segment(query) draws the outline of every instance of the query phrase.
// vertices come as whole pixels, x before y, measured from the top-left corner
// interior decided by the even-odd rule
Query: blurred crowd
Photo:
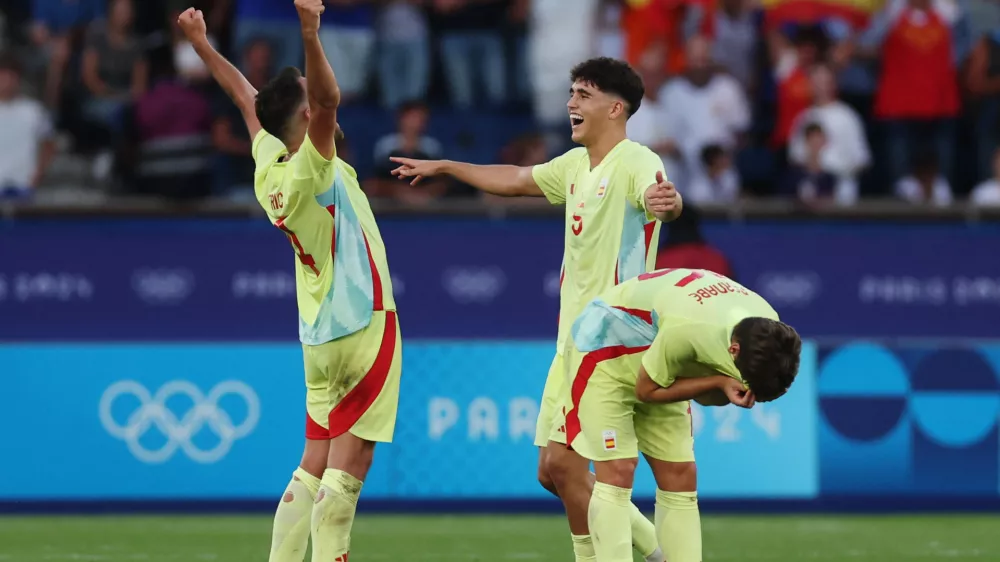
[[[897,198],[914,204],[944,206],[965,199],[982,206],[1000,204],[1000,0],[329,0],[320,35],[344,93],[342,157],[355,165],[369,195],[423,206],[445,197],[475,197],[474,190],[442,180],[411,186],[391,179],[389,155],[528,165],[539,163],[568,147],[568,69],[592,55],[627,58],[644,77],[647,97],[629,123],[629,136],[660,154],[669,175],[691,202],[725,204],[745,197],[784,197],[809,206],[851,205],[863,198]],[[238,111],[219,90],[174,23],[179,12],[192,5],[205,11],[211,40],[258,86],[282,67],[302,64],[302,48],[293,0],[7,0],[0,5],[0,193],[7,198],[32,198],[54,193],[68,201],[111,194],[156,195],[178,199],[253,198],[250,142]]]

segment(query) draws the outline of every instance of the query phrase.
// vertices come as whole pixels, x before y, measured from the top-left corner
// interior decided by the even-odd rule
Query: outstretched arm
[[[444,160],[440,161],[426,161],[392,156],[391,160],[400,165],[391,173],[398,178],[411,178],[411,184],[415,184],[424,178],[440,175],[449,175],[464,183],[490,194],[508,197],[522,196],[541,197],[545,195],[534,179],[531,167],[524,167],[508,165],[478,165]]]
[[[341,97],[340,91],[333,70],[328,61],[318,35],[321,14],[325,11],[323,0],[294,0],[299,14],[305,53],[305,66],[306,86],[311,115],[307,134],[313,145],[324,158],[332,160],[335,155],[335,136],[337,124],[337,111]]]
[[[205,21],[202,11],[189,8],[178,17],[178,24],[187,38],[192,44],[196,52],[205,63],[214,78],[241,111],[251,138],[255,138],[261,129],[255,110],[255,99],[257,91],[234,66],[215,50],[208,41]]]

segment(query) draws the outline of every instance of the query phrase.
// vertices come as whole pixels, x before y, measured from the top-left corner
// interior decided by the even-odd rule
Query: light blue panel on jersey
[[[3,387],[0,393],[0,427],[5,428],[0,458],[0,499],[265,498],[279,495],[301,454],[304,426],[302,357],[299,345],[94,345],[0,345]],[[532,444],[539,399],[554,347],[553,342],[447,342],[404,342],[404,367],[395,443],[379,447],[364,493],[367,497],[388,499],[451,498],[547,498],[536,482],[537,451]],[[806,344],[799,378],[787,397],[749,412],[707,408],[694,418],[702,497],[814,497],[816,490],[814,348]],[[655,488],[645,464],[639,469],[635,495],[651,496]]]

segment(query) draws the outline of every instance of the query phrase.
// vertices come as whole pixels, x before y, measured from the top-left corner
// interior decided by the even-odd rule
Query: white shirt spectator
[[[38,166],[40,144],[52,135],[52,127],[50,119],[42,105],[38,102],[29,98],[19,97],[6,102],[0,101],[0,177],[0,190],[6,188],[27,189],[31,187],[31,183]]]
[[[666,108],[663,126],[670,139],[676,144],[684,159],[686,165],[690,167],[700,167],[700,151],[709,144],[718,144],[729,150],[736,145],[738,134],[746,130],[750,123],[750,112],[746,96],[738,81],[729,75],[715,74],[704,87],[698,88],[684,78],[675,79],[666,85],[659,96]]]
[[[531,4],[528,47],[529,70],[533,87],[535,116],[545,126],[562,125],[568,123],[567,103],[569,86],[568,75],[574,65],[588,58],[594,52],[593,33],[597,20],[599,0],[534,0]]]
[[[1000,207],[1000,182],[996,179],[990,179],[976,186],[970,195],[970,201],[974,206],[995,207]]]
[[[707,173],[695,174],[690,183],[682,187],[684,200],[696,204],[723,204],[737,201],[741,187],[741,183],[738,173],[732,169],[724,171],[717,179],[711,179]]]
[[[922,204],[927,203],[938,207],[949,206],[953,200],[953,196],[951,186],[944,177],[939,175],[935,177],[932,187],[929,200],[925,196],[919,181],[914,176],[907,176],[899,180],[896,185],[896,195],[900,198],[908,202],[916,204]]]
[[[789,159],[792,163],[805,166],[808,154],[804,131],[809,124],[816,123],[822,130],[828,140],[820,155],[822,169],[838,177],[836,201],[840,204],[852,204],[857,201],[858,192],[857,175],[871,163],[871,155],[861,118],[854,109],[838,100],[824,105],[811,107],[798,116],[792,126],[792,135],[789,142]]]

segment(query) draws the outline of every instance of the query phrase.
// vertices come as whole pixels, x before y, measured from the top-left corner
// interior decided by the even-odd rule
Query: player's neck
[[[626,139],[626,135],[624,130],[611,131],[603,135],[593,143],[586,146],[590,161],[590,166],[591,170],[599,166],[604,159],[615,147]]]

